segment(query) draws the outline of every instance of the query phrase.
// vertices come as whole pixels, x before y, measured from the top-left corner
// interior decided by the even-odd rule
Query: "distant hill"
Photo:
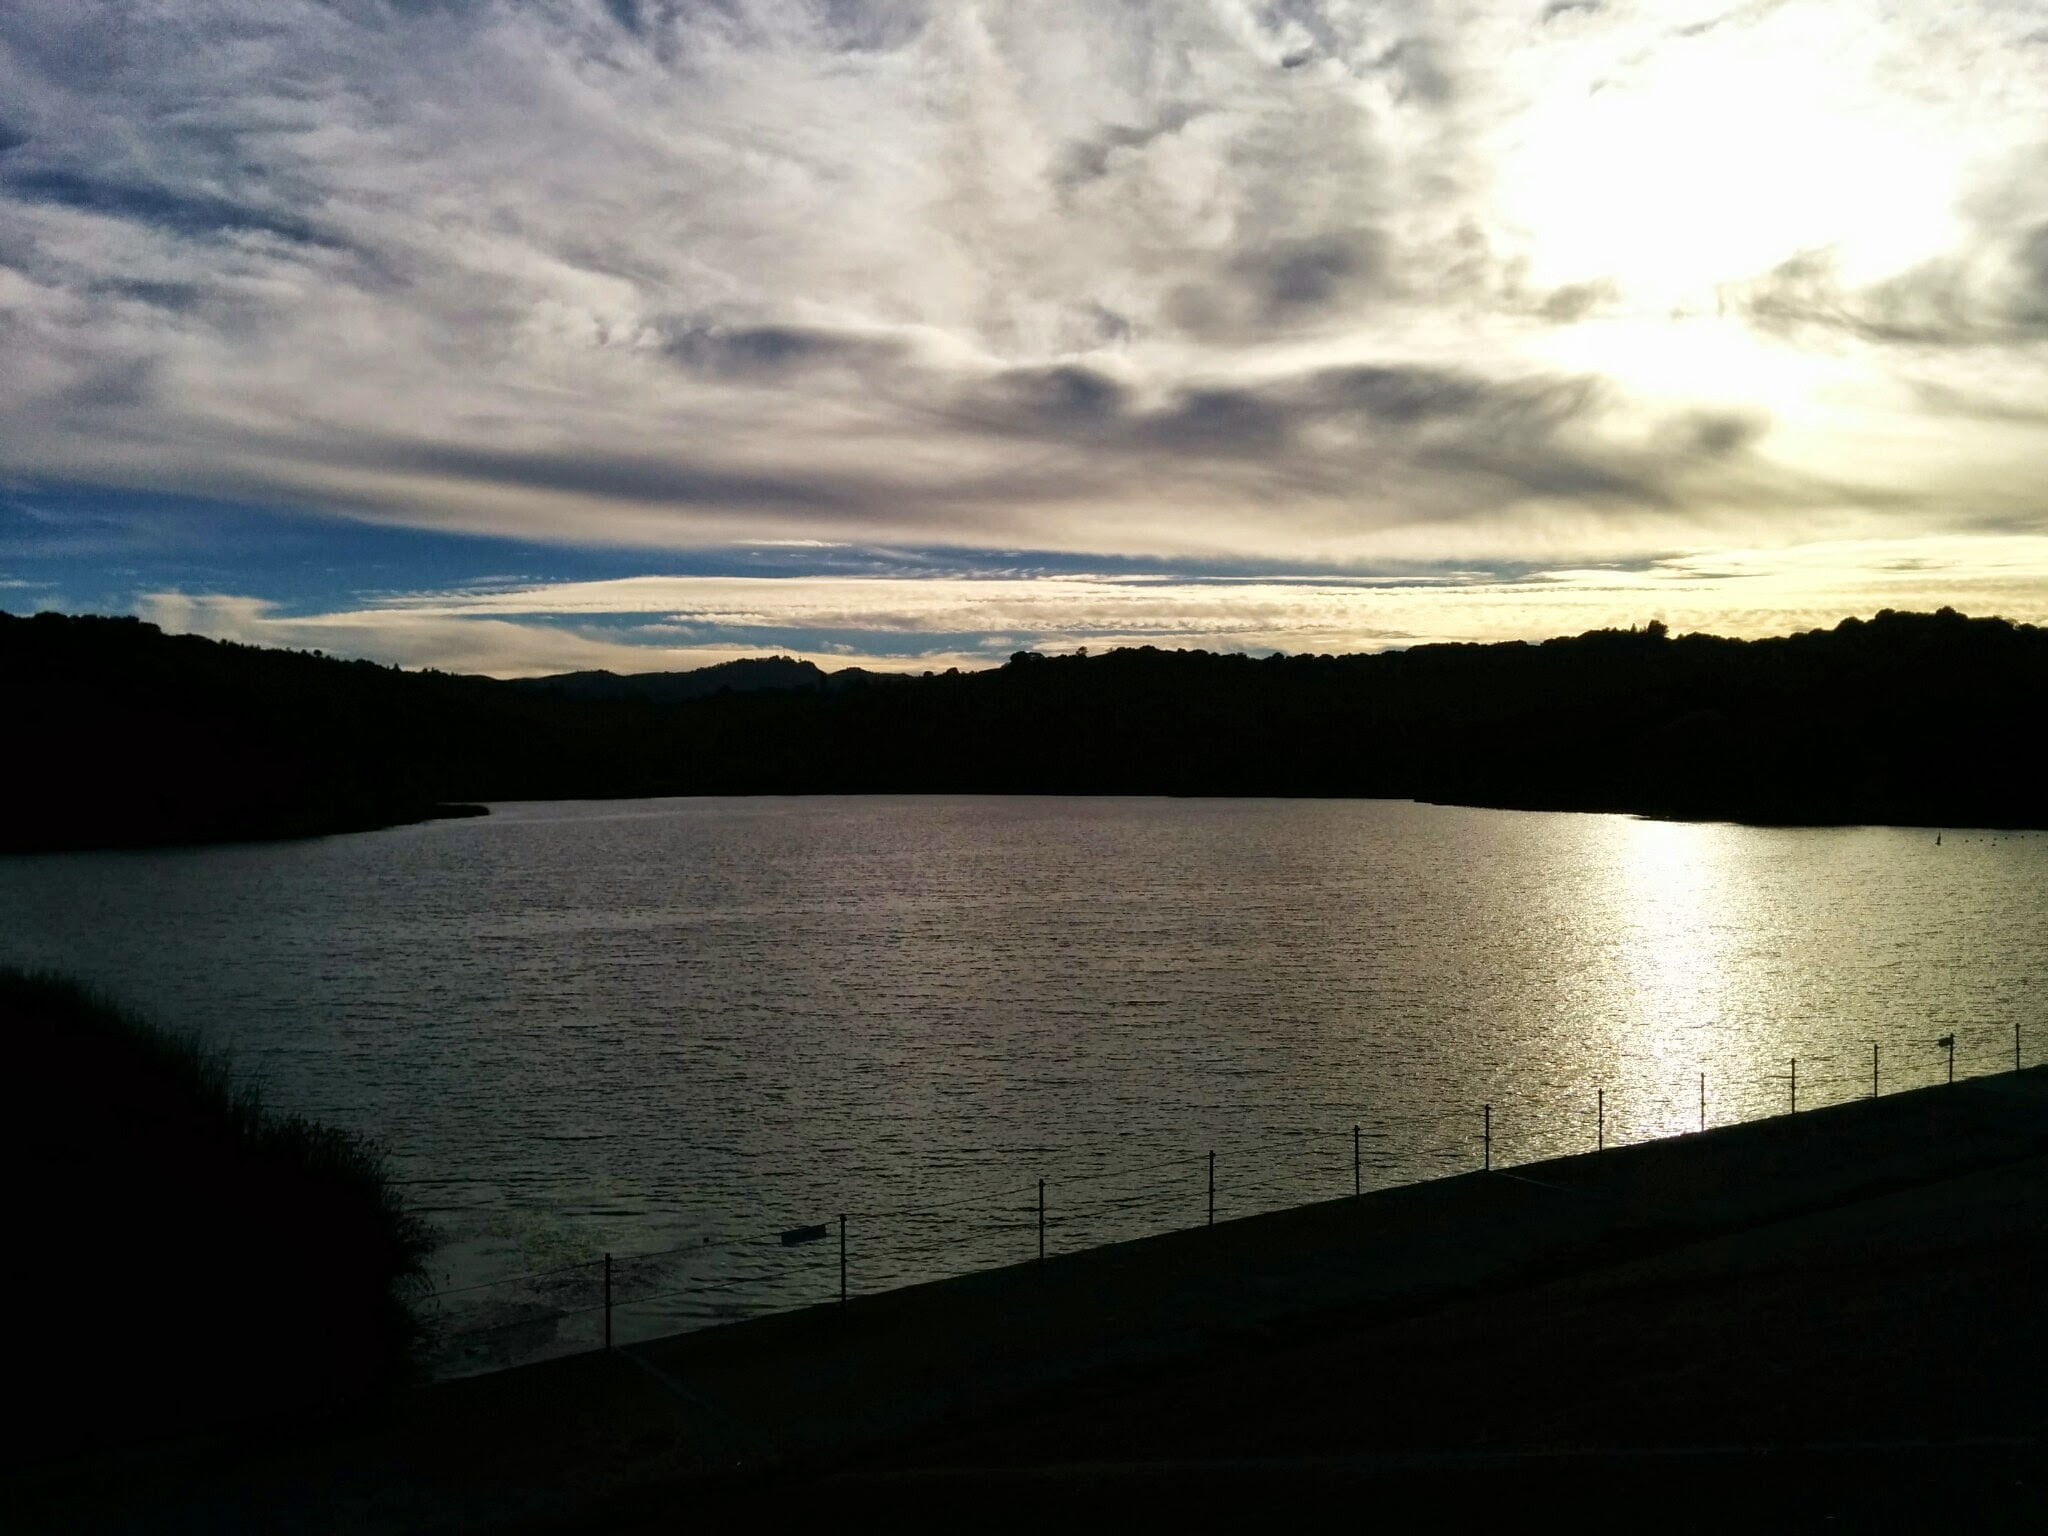
[[[747,691],[825,686],[830,676],[811,662],[783,656],[740,659],[692,670],[624,675],[604,670],[565,673],[514,681],[509,686],[519,689],[552,691],[583,698],[604,699],[641,698],[657,702],[675,702],[704,697],[724,691]]]
[[[546,691],[587,699],[639,699],[660,703],[674,703],[726,693],[900,683],[914,680],[911,674],[869,671],[855,666],[828,672],[807,661],[784,656],[735,660],[682,671],[619,674],[604,670],[556,674],[510,681],[505,686],[516,689]]]
[[[1749,642],[1645,628],[1522,644],[1427,646],[1375,655],[1266,657],[1136,648],[1091,657],[1018,654],[1000,669],[915,678],[819,669],[784,657],[640,679],[599,673],[508,683],[166,635],[134,619],[0,615],[0,706],[9,729],[9,794],[0,798],[0,851],[305,835],[418,820],[453,802],[685,794],[928,792],[1401,797],[1516,808],[1595,810],[1769,822],[2048,826],[2048,785],[2036,738],[2048,691],[2048,630],[1948,611],[1889,613],[1799,635]]]

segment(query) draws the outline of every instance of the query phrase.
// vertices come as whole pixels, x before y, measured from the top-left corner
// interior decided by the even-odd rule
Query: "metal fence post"
[[[2021,1070],[2021,1029],[2019,1023],[2016,1019],[2014,1026],[2014,1071],[2018,1074]]]
[[[612,1308],[612,1256],[607,1251],[603,1258],[603,1300],[604,1322],[604,1349],[609,1352],[613,1347]]]
[[[839,1242],[839,1303],[843,1307],[847,1300],[847,1216],[842,1212],[838,1218]]]
[[[1944,1039],[1948,1054],[1947,1071],[1947,1081],[1951,1086],[1954,1081],[1955,1040],[1954,1033],[1950,1032]]]
[[[1491,1153],[1490,1104],[1485,1104],[1483,1108],[1483,1171],[1490,1171]]]
[[[1877,1042],[1872,1042],[1872,1098],[1874,1099],[1879,1096],[1879,1046]]]
[[[1362,1194],[1362,1170],[1361,1127],[1354,1123],[1354,1198]]]
[[[1797,1057],[1790,1058],[1790,1106],[1791,1112],[1796,1113],[1797,1105]]]
[[[1045,1258],[1045,1193],[1046,1183],[1042,1177],[1038,1182],[1037,1230],[1038,1244],[1038,1261],[1042,1264]]]
[[[1604,1086],[1596,1090],[1596,1151],[1604,1151]]]
[[[1699,1128],[1702,1133],[1706,1128],[1706,1090],[1705,1086],[1706,1076],[1703,1070],[1699,1075]]]
[[[1215,1153],[1212,1149],[1207,1155],[1207,1224],[1213,1227],[1215,1210]]]

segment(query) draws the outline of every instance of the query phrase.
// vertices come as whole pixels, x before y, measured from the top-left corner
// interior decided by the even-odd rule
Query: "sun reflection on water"
[[[1724,868],[1724,851],[1710,827],[1678,823],[1628,820],[1616,822],[1614,881],[1617,927],[1627,948],[1627,967],[1632,980],[1627,1026],[1634,1047],[1668,1053],[1693,1030],[1711,1026],[1726,1005],[1727,936],[1739,925],[1727,908],[1740,902],[1739,886]]]

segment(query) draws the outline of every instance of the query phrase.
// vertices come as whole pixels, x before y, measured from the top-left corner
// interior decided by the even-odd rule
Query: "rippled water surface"
[[[2048,1051],[2048,836],[1955,831],[1765,829],[1363,802],[818,797],[499,806],[493,816],[296,844],[0,860],[0,960],[67,969],[167,1022],[200,1027],[266,1081],[270,1101],[379,1134],[410,1194],[447,1235],[439,1265],[451,1325],[480,1327],[469,1360],[562,1348],[590,1336],[596,1254],[652,1255],[618,1267],[622,1330],[652,1332],[835,1293],[842,1211],[855,1289],[1031,1256],[1042,1177],[1052,1249],[1203,1221],[1213,1149],[1218,1217],[1352,1190],[1355,1148],[1366,1187],[1476,1166],[1486,1103],[1499,1163],[1592,1146],[1600,1087],[1610,1142],[1676,1132],[1713,1123],[1786,1108],[1796,1056],[1800,1107],[1870,1092],[1873,1041],[1884,1089],[1939,1080],[1953,1030],[1959,1075],[2010,1067],[2017,1024],[2030,1064]],[[826,1238],[786,1246],[777,1234],[815,1223]],[[539,1282],[490,1282],[575,1265]]]

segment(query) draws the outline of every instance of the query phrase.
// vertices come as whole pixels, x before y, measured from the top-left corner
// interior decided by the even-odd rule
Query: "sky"
[[[135,612],[171,630],[495,675],[678,668],[767,653],[914,671],[1120,643],[1299,653],[1545,636],[1662,619],[1678,631],[1781,634],[1887,608],[1941,607],[2048,623],[2048,1],[1384,0],[951,0],[8,0],[0,9],[0,609]]]

